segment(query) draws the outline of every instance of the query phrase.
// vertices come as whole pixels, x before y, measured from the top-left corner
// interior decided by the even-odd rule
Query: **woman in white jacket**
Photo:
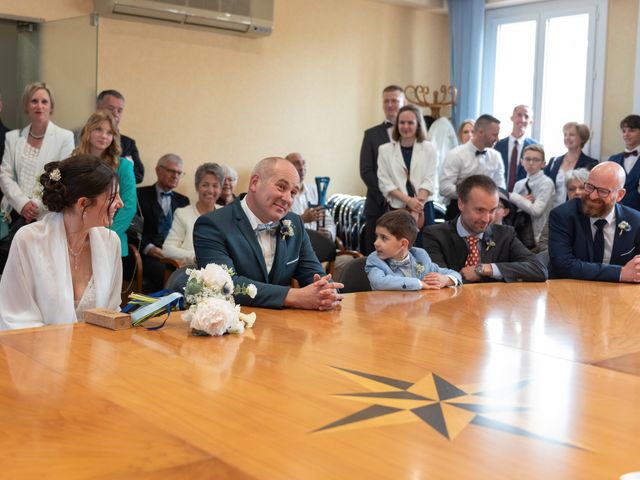
[[[118,193],[118,179],[112,168],[95,156],[82,155],[47,164],[39,180],[43,188],[42,200],[50,212],[40,221],[34,222],[18,230],[12,243],[7,263],[0,282],[0,329],[15,329],[81,321],[85,310],[96,307],[119,310],[122,279],[122,264],[120,260],[120,242],[116,233],[104,228],[112,223],[116,211],[123,206]]]
[[[54,99],[50,88],[43,82],[35,82],[26,86],[22,98],[25,113],[29,116],[31,123],[21,130],[15,130],[6,134],[5,149],[0,170],[0,187],[5,195],[2,201],[2,212],[7,214],[13,211],[13,218],[20,214],[28,222],[37,219],[45,213],[38,198],[34,197],[34,189],[45,164],[54,161],[59,161],[69,156],[74,148],[73,132],[58,127],[49,120],[54,108]]]
[[[417,219],[419,229],[434,222],[433,200],[436,194],[437,176],[437,152],[434,146],[426,140],[426,135],[423,117],[419,108],[414,105],[406,105],[400,109],[392,133],[393,142],[379,146],[378,161],[378,173],[379,187],[392,209],[406,208]]]

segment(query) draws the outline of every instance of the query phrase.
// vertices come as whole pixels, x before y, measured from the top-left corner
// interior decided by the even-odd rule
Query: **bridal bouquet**
[[[186,273],[189,275],[184,294],[186,302],[190,306],[183,316],[184,320],[190,322],[193,335],[205,335],[218,336],[227,333],[243,333],[245,328],[251,328],[256,320],[256,313],[244,314],[240,311],[240,306],[235,304],[233,294],[242,294],[254,298],[257,293],[255,285],[251,284],[244,286],[234,285],[232,279],[233,271],[224,265],[210,264],[200,270],[194,269],[187,269]]]

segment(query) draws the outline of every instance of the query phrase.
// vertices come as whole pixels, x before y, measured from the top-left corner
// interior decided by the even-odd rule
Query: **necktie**
[[[475,236],[467,236],[466,240],[468,244],[468,255],[465,262],[465,267],[470,266],[474,266],[480,263],[479,252],[478,246],[479,238]]]
[[[638,156],[638,150],[628,151],[630,152],[625,151],[623,154],[623,157],[626,158],[630,156]]]
[[[164,197],[172,197],[173,195],[173,191],[168,191],[166,192],[161,192],[161,196]]]
[[[477,156],[486,154],[486,150],[476,150],[475,155]]]
[[[262,224],[258,224],[254,230],[254,231],[258,233],[263,231],[274,232],[277,228],[277,223],[275,222],[267,222],[269,223]]]
[[[518,155],[518,142],[519,141],[515,140],[511,155],[509,166],[508,181],[508,191],[512,193],[516,180],[517,173]]]
[[[603,230],[607,222],[605,219],[599,219],[594,223],[597,229],[594,236],[594,263],[602,263],[604,255],[604,234]]]

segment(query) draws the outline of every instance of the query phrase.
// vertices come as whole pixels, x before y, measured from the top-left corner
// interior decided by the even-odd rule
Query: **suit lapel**
[[[465,239],[458,234],[457,229],[457,218],[450,221],[449,224],[450,232],[450,236],[453,240],[451,247],[452,254],[451,256],[456,260],[453,264],[461,265],[459,268],[453,268],[456,270],[460,270],[464,265],[466,261],[468,254],[468,245]]]
[[[588,251],[589,261],[593,263],[594,255],[594,243],[590,219],[588,216],[583,214],[581,208],[581,201],[575,203],[575,207],[577,210],[576,215],[577,213],[578,220],[584,236]]]
[[[612,248],[610,264],[623,265],[634,256],[629,254],[629,249],[633,247],[633,244],[628,242],[627,238],[634,239],[631,231],[627,232],[616,227],[626,220],[624,210],[620,204],[615,204],[615,220],[616,224]],[[623,259],[621,254],[627,254]]]
[[[259,265],[265,281],[267,281],[269,277],[266,267],[265,259],[257,239],[256,234],[242,208],[240,199],[236,199],[231,206],[234,210],[234,215],[236,218],[236,224],[239,230],[249,245]]]
[[[39,156],[42,158],[57,158],[57,156],[52,154],[54,147],[55,133],[55,125],[51,122],[48,123],[45,135],[45,140],[42,144]]]
[[[277,275],[284,271],[286,267],[285,263],[287,258],[287,244],[285,239],[283,239],[280,230],[282,227],[280,223],[276,232],[276,249],[272,266],[271,270],[269,273],[269,283],[277,283]]]

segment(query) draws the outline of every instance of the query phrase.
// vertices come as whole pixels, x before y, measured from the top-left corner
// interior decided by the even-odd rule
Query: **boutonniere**
[[[294,235],[294,231],[293,226],[291,220],[287,219],[281,220],[280,233],[282,240],[286,240],[286,238],[295,236]]]
[[[420,278],[422,274],[425,270],[425,268],[423,264],[418,262],[417,264],[416,262],[416,275]]]
[[[617,226],[617,227],[619,230],[619,235],[622,235],[623,232],[629,232],[631,229],[631,225],[627,222],[623,220]]]
[[[496,246],[495,242],[491,239],[487,239],[486,244],[486,251],[488,251],[492,248]]]

